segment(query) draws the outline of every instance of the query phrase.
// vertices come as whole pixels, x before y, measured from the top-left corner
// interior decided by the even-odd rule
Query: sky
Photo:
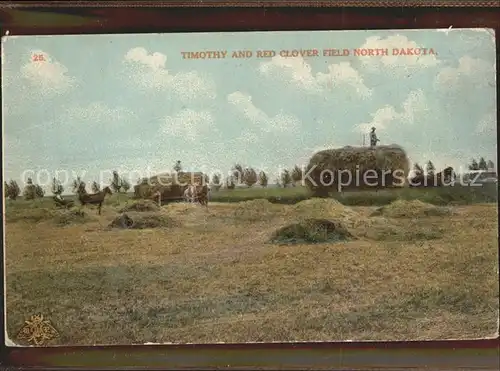
[[[35,36],[7,36],[2,38],[2,113],[5,180],[15,179],[22,186],[29,176],[48,189],[54,175],[67,184],[79,175],[87,182],[109,184],[112,170],[117,170],[133,184],[141,177],[171,170],[178,159],[186,170],[227,173],[235,163],[266,171],[272,178],[283,168],[305,165],[313,153],[323,149],[362,145],[370,127],[375,126],[381,144],[398,144],[406,150],[411,163],[432,161],[438,170],[447,166],[464,167],[474,158],[496,159],[496,84],[494,31],[490,29],[444,29],[434,30],[325,31],[173,34]],[[225,51],[226,59],[186,59],[181,52]],[[435,54],[393,56],[392,49],[432,48]],[[389,49],[389,56],[354,56],[355,48]],[[318,56],[282,57],[279,51],[318,49]],[[347,56],[323,56],[323,49],[349,49]],[[256,58],[257,50],[275,50],[276,57]],[[232,51],[253,51],[250,58],[231,58]],[[34,60],[33,55],[43,55],[43,61]]]

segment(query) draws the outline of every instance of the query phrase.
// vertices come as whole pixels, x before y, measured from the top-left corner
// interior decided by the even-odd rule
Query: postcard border
[[[74,7],[79,8],[87,6],[98,7],[169,7],[197,8],[230,7],[236,8],[245,7],[283,7],[287,8],[292,7],[322,7],[326,8],[351,7],[427,7],[431,6],[436,7],[498,7],[498,2],[494,0],[436,0],[432,1],[424,0],[346,0],[329,1],[321,0],[269,0],[265,1],[257,0],[194,0],[192,1],[172,0],[158,1],[77,1],[71,1],[43,2],[37,1],[9,2],[11,7],[21,8],[24,7],[48,7],[52,8],[65,7]]]
[[[388,369],[410,368],[415,369],[485,369],[498,370],[500,339],[460,341],[396,342],[381,342],[266,344],[226,344],[204,345],[140,346],[59,347],[43,348],[18,348],[5,346],[3,330],[0,336],[1,343],[0,364],[8,367],[38,369],[58,369],[62,368],[79,369],[99,368],[198,369],[209,368],[240,369],[258,368],[263,369],[365,369],[369,368]],[[246,28],[265,30],[280,30],[296,29],[297,25],[308,30],[413,28],[460,27],[484,27],[493,28],[500,34],[500,7],[488,8],[445,8],[435,15],[436,9],[427,7],[371,9],[356,7],[351,3],[352,9],[330,7],[324,16],[325,8],[316,7],[305,13],[303,8],[273,9],[268,11],[265,18],[261,9],[243,8],[191,9],[187,12],[184,6],[162,12],[157,6],[154,11],[162,14],[163,23],[153,23],[154,32],[139,16],[128,17],[136,23],[131,24],[119,19],[126,13],[140,13],[144,8],[118,8],[121,12],[112,19],[113,8],[100,8],[100,16],[91,16],[90,8],[81,8],[80,13],[86,13],[88,23],[65,27],[57,26],[58,18],[63,19],[62,8],[54,9],[53,26],[38,28],[23,18],[23,9],[1,7],[2,36],[8,29],[12,35],[35,34],[116,33],[157,32],[161,28],[163,32],[198,31],[241,31],[246,30],[228,17],[228,11],[240,19],[247,19]],[[199,17],[208,11],[210,16],[218,18],[222,25],[218,29],[208,17]],[[311,21],[318,12],[324,17],[325,23]],[[286,20],[276,24],[280,12],[287,14]],[[500,58],[499,38],[496,38],[498,67]],[[75,7],[71,5],[66,14],[75,13]],[[4,328],[3,304],[0,313]],[[108,23],[102,22],[106,14],[108,9]],[[442,3],[437,0],[426,4]],[[497,84],[497,101],[500,96]],[[3,263],[0,271],[3,280]]]

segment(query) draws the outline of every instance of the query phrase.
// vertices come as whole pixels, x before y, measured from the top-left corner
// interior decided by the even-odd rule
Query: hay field
[[[61,336],[50,345],[131,344],[150,342],[194,343],[296,341],[444,339],[490,337],[497,332],[498,304],[497,203],[439,207],[417,201],[397,201],[382,208],[363,206],[347,207],[332,199],[311,199],[292,205],[272,204],[265,200],[228,203],[211,203],[208,208],[180,203],[156,208],[130,208],[122,202],[107,203],[100,217],[93,208],[70,211],[55,210],[45,202],[25,203],[21,200],[8,204],[6,212],[6,244],[7,326],[9,337],[15,341],[17,332],[30,315],[40,313],[49,318]],[[339,222],[349,233],[350,237],[329,240],[327,235],[317,230],[295,239],[289,228],[285,237],[275,232],[294,223],[305,223],[312,218]],[[125,213],[138,222],[130,229],[108,227],[124,208],[136,209]]]

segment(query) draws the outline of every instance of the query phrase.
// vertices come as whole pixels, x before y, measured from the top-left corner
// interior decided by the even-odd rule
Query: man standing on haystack
[[[373,148],[376,146],[377,142],[381,141],[377,138],[377,136],[375,132],[376,128],[374,127],[371,128],[370,137],[370,146]]]

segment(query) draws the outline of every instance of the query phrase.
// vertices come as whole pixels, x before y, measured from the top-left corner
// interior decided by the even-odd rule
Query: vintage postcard
[[[487,338],[498,334],[498,274],[497,151],[495,35],[492,29],[449,29],[44,36],[3,36],[2,41],[2,101],[6,331],[8,345],[27,346],[127,344],[429,340]]]

